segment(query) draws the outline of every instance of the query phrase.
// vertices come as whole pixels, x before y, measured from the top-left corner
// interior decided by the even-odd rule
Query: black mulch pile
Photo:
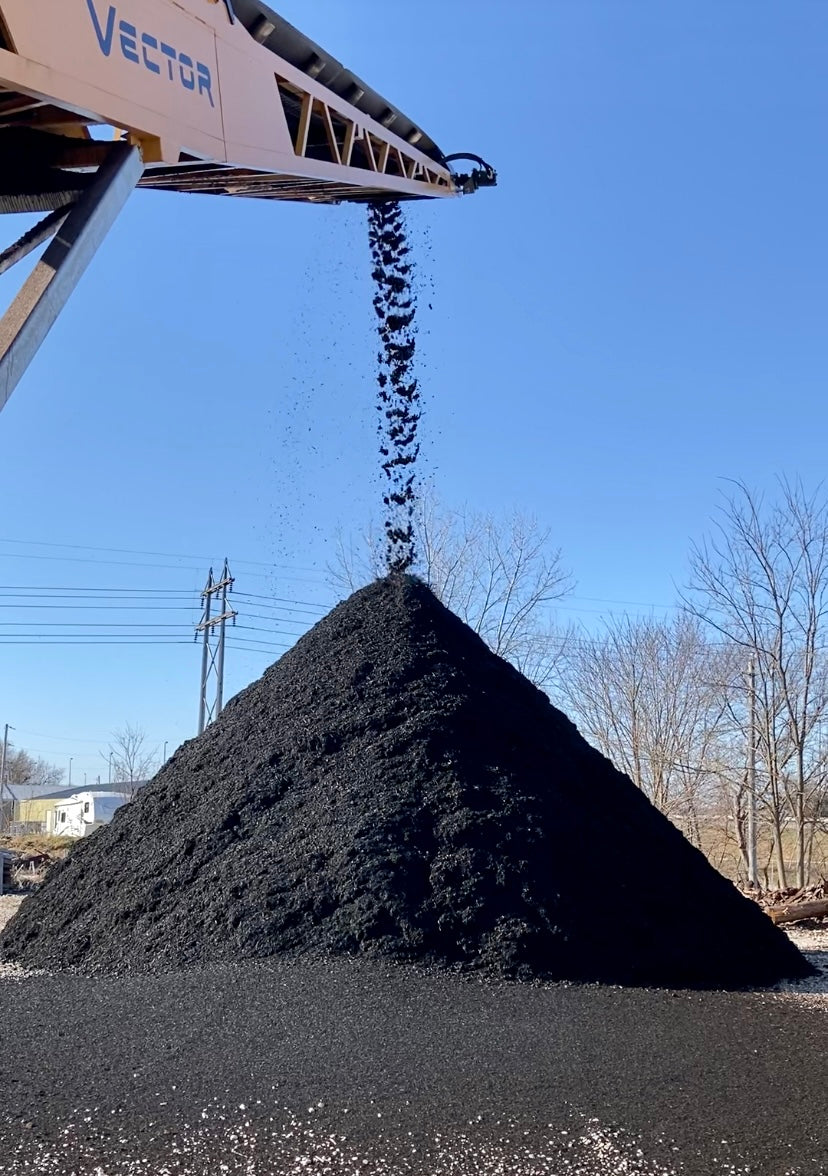
[[[0,943],[3,958],[31,967],[99,972],[158,971],[219,961],[280,955],[320,957],[348,953],[434,965],[458,965],[508,977],[697,987],[761,985],[810,973],[808,963],[760,909],[721,877],[625,776],[583,740],[570,721],[413,578],[396,576],[375,582],[337,607],[259,680],[234,698],[203,736],[186,744],[111,824],[77,845],[13,919]]]

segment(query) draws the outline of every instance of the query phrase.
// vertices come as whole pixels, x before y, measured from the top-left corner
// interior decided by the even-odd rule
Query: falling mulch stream
[[[420,389],[414,370],[416,347],[416,297],[412,283],[411,247],[408,243],[402,209],[398,201],[368,205],[369,233],[375,294],[373,300],[380,343],[377,359],[377,371],[380,450],[386,483],[383,499],[385,508],[386,562],[390,572],[405,572],[414,565],[416,552],[413,521],[416,498],[415,465],[419,450],[417,432],[420,415]]]

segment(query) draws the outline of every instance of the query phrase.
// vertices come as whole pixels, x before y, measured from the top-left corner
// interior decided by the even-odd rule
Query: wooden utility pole
[[[10,728],[9,724],[5,724],[4,736],[2,747],[2,757],[0,760],[0,833],[5,829],[5,788],[6,770],[8,746],[8,733]],[[2,869],[2,862],[0,862],[0,869]]]
[[[757,830],[756,823],[757,809],[756,786],[756,705],[755,682],[755,658],[751,657],[748,671],[749,693],[749,715],[747,776],[748,786],[748,880],[751,888],[758,888],[757,849]]]

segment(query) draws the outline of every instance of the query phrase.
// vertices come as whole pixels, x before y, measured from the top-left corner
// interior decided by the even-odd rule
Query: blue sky
[[[726,476],[767,488],[783,472],[815,485],[824,475],[828,289],[828,114],[824,72],[828,41],[828,10],[822,0],[673,0],[420,1],[402,21],[380,0],[282,0],[276,8],[426,127],[446,151],[475,150],[498,166],[501,186],[468,199],[417,206],[410,218],[433,308],[423,319],[424,466],[446,504],[532,513],[551,527],[578,585],[561,618],[597,623],[601,612],[669,607],[683,575],[689,540],[705,533]],[[25,598],[1,597],[9,623],[0,628],[0,721],[13,723],[15,742],[91,778],[107,768],[98,751],[126,720],[142,726],[159,751],[192,735],[197,713],[198,650],[185,637],[208,566],[229,555],[239,591],[239,642],[227,661],[230,693],[260,674],[279,649],[334,600],[325,572],[337,526],[357,530],[376,512],[379,495],[372,380],[373,340],[364,215],[359,211],[136,193],[0,420],[0,593],[26,588]],[[10,645],[11,632],[66,632],[69,621],[104,620],[117,588],[141,597],[132,616],[183,645]],[[92,611],[15,610],[37,587],[44,604],[61,603],[70,590],[98,598]],[[2,245],[24,227],[11,217],[0,223]],[[9,275],[0,282],[0,300],[13,292]]]

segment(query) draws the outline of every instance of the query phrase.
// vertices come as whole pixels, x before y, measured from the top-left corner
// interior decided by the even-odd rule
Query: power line
[[[200,601],[200,593],[194,591],[150,589],[87,587],[20,586],[0,585],[0,598],[19,599],[38,601],[45,599],[70,599],[156,601],[160,599]],[[256,607],[268,607],[275,610],[323,616],[332,606],[265,595],[239,592],[234,594],[238,599],[261,601]]]
[[[176,605],[157,605],[87,604],[38,604],[24,603],[5,606],[14,609],[40,609],[74,611],[85,610],[108,611],[139,611],[143,612],[162,611],[166,612],[177,611],[193,612],[196,606]]]
[[[234,656],[249,654],[265,660],[268,666],[278,661],[287,653],[287,649],[276,650],[251,646],[242,647],[228,642],[227,648],[233,651]]]
[[[116,560],[103,560],[90,557],[70,556],[63,557],[32,553],[30,554],[2,552],[2,559],[38,560],[53,562],[91,564],[102,566],[137,567],[155,570],[160,569],[198,573],[200,568],[173,564],[162,564],[132,561]]]
[[[60,645],[141,645],[145,646],[160,645],[173,645],[178,644],[191,645],[191,641],[174,638],[159,640],[153,640],[136,637],[131,639],[120,639],[108,638],[94,639],[82,637],[61,639],[56,638],[26,639],[21,638],[9,639],[0,636],[0,645],[15,645],[37,646]]]
[[[291,617],[275,616],[264,614],[245,611],[244,616],[247,618],[263,620],[281,624],[288,624],[300,626],[306,626],[309,622],[305,620],[295,620]]]
[[[285,633],[278,629],[272,628],[265,628],[261,626],[241,625],[236,625],[236,630],[243,630],[266,633],[282,636],[288,636],[298,638],[302,634],[297,634]]]
[[[234,594],[239,598],[261,601],[270,601],[274,602],[274,607],[278,604],[287,604],[305,607],[312,611],[323,615],[329,611],[332,606],[316,602],[300,601],[284,598],[266,595],[239,592]],[[299,611],[298,607],[291,611]]]
[[[34,647],[56,644],[67,645],[117,644],[128,645],[190,645],[189,639],[179,632],[173,633],[103,632],[88,631],[90,632],[25,633],[13,632],[6,634],[0,634],[0,646],[24,645]]]
[[[0,585],[0,606],[8,619],[0,621],[0,644],[21,646],[166,645],[187,643],[184,635],[188,627],[185,619],[165,621],[158,613],[192,614],[201,602],[199,593],[177,589],[95,586],[56,588],[52,585]],[[237,640],[272,656],[287,649],[306,628],[326,611],[321,606],[288,598],[243,593],[241,597],[255,596],[257,603],[247,620],[263,622],[267,625],[245,624],[239,627],[256,636],[252,638],[239,636]],[[62,618],[43,620],[33,618],[33,612],[61,612]],[[118,619],[99,620],[100,613],[110,615],[118,612]],[[145,614],[149,619],[133,619],[124,613]],[[71,614],[82,610],[87,616],[74,619]]]
[[[108,640],[121,639],[133,642],[182,643],[189,644],[190,640],[184,637],[184,631],[178,625],[167,627],[176,631],[161,633],[157,632],[143,633],[144,626],[135,626],[138,632],[124,631],[126,627],[119,628],[118,632],[98,632],[94,630],[109,627],[105,625],[83,626],[84,632],[64,632],[69,626],[60,626],[60,632],[18,632],[0,633],[0,644],[38,643],[45,644],[59,639],[79,643],[89,640]],[[287,633],[280,630],[268,629],[257,626],[237,626],[237,630],[259,633],[275,638],[283,637],[287,639],[286,643],[272,642],[287,648],[300,638],[303,634]],[[252,638],[260,643],[270,643],[261,638]]]
[[[172,570],[196,574],[201,571],[198,566],[140,561],[118,560],[108,560],[79,556],[56,556],[34,553],[2,552],[2,558],[7,559],[34,560],[54,562],[88,564],[100,566],[143,568],[154,570]],[[279,578],[297,583],[318,584],[324,582],[324,578],[320,577],[316,579],[279,572]],[[268,579],[276,575],[276,567],[270,572],[246,571],[245,576],[260,579]]]
[[[68,544],[43,541],[0,538],[0,542],[14,545],[44,547],[65,550],[90,551],[111,554],[141,555],[162,558],[193,560],[208,562],[213,558],[212,556],[132,549],[113,548],[86,544]],[[302,565],[289,565],[273,563],[269,561],[251,560],[236,558],[234,563],[277,570],[298,571],[316,573],[318,569]]]
[[[168,628],[185,630],[186,626],[175,622],[115,622],[75,621],[40,622],[40,628],[103,628],[136,629],[153,628],[157,629]],[[27,621],[1,621],[0,627],[16,627],[28,623]]]
[[[256,637],[252,638],[236,636],[231,634],[233,641],[237,643],[246,643],[255,644],[261,646],[270,646],[276,648],[292,648],[296,641],[281,642],[279,641],[270,641],[264,638]]]
[[[564,603],[560,601],[550,602],[553,609],[568,612],[585,613],[598,616],[609,616],[613,617],[622,616],[630,615],[626,613],[620,613],[605,609],[585,608],[576,604]],[[650,609],[669,609],[674,608],[677,606],[657,605],[655,604],[649,605],[644,604],[640,606]],[[651,614],[639,614],[634,614],[634,616],[647,616]],[[606,602],[609,603],[624,603],[622,602]],[[566,598],[570,600],[573,598]]]
[[[44,749],[28,746],[27,747],[18,749],[26,752],[27,754],[48,759],[52,762],[52,766],[60,766],[53,763],[56,759],[73,757],[71,758],[81,760],[85,759],[88,760],[97,759],[96,752],[79,752],[75,750],[53,749]],[[32,785],[16,785],[17,788],[28,788]],[[98,747],[98,754],[100,754],[102,749]]]
[[[72,586],[36,585],[0,585],[0,595],[19,595],[25,593],[32,593],[54,595],[68,593],[91,594],[103,593],[114,597],[118,594],[130,594],[131,598],[139,599],[160,597],[165,598],[181,597],[199,599],[199,594],[196,590],[137,588]]]
[[[670,604],[659,603],[650,601],[635,601],[621,600],[609,598],[599,598],[587,596],[573,595],[566,598],[573,601],[581,600],[591,603],[603,603],[627,606],[652,608],[675,609],[681,606],[674,603]]]
[[[49,735],[45,733],[32,731],[27,729],[17,728],[19,734],[32,736],[38,738],[53,740],[60,742],[67,742],[80,743],[88,745],[97,745],[106,740],[100,738],[96,739],[79,739],[76,737],[59,736]],[[112,739],[110,734],[106,739]]]

